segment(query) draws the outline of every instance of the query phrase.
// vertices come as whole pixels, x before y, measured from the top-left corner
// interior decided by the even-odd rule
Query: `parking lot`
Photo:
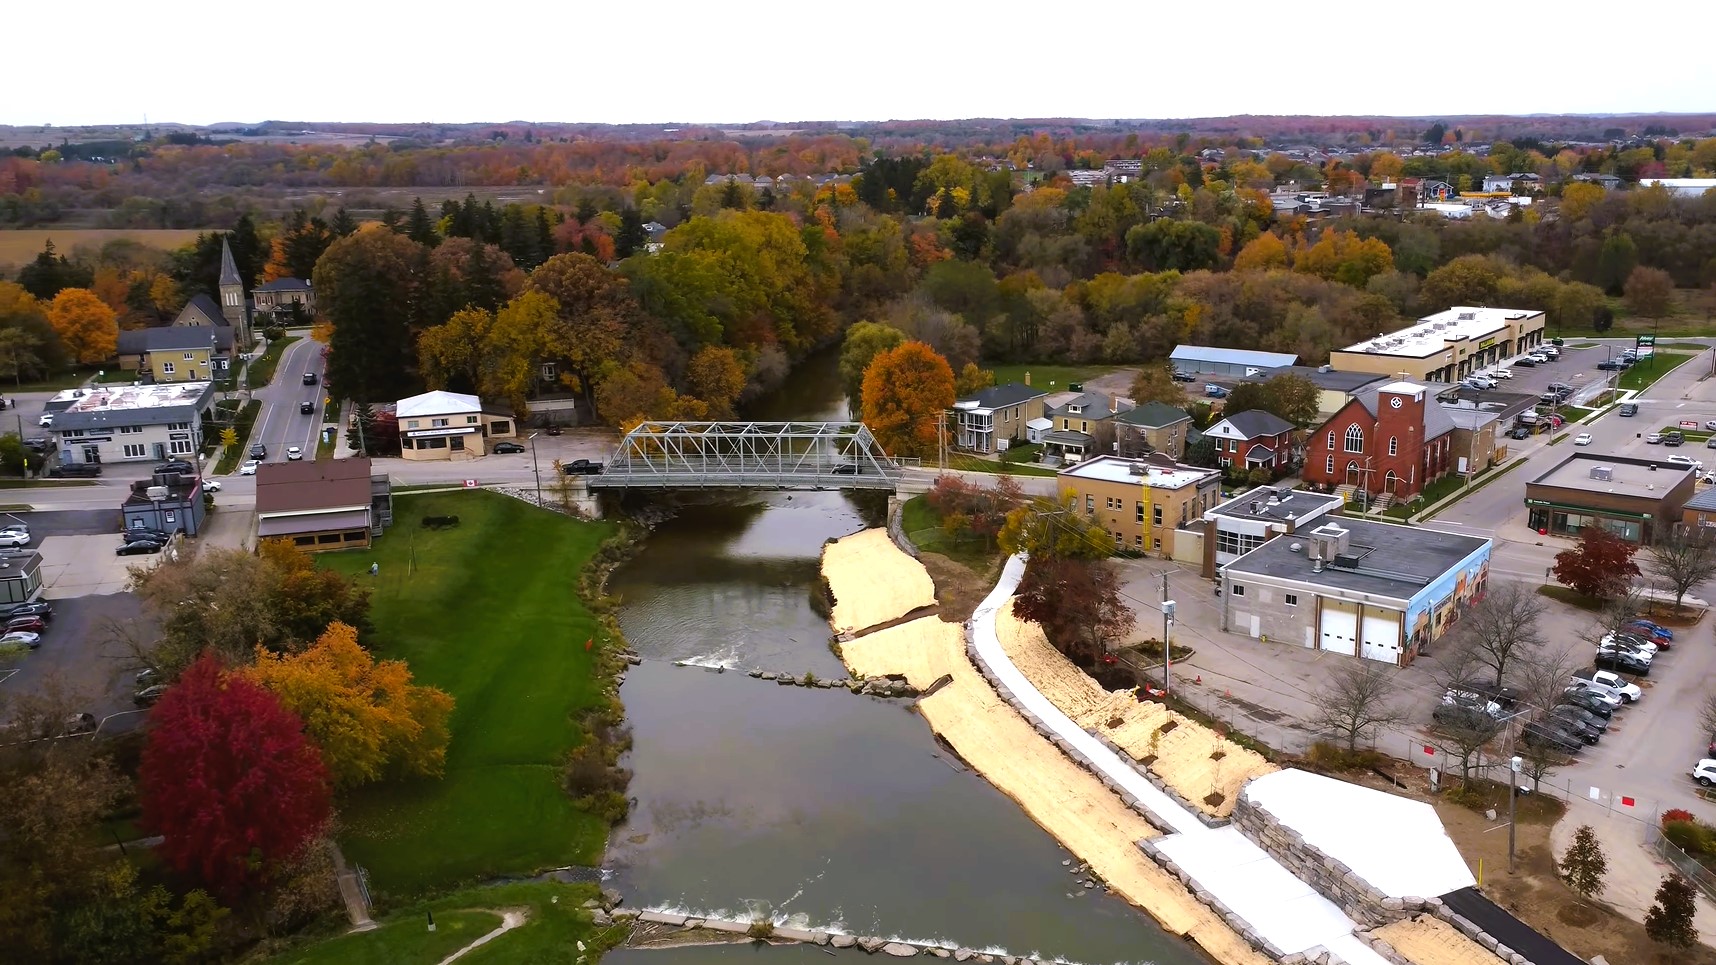
[[[1592,386],[1604,383],[1611,373],[1597,369],[1597,364],[1609,358],[1613,352],[1608,346],[1569,340],[1561,349],[1562,354],[1560,359],[1530,367],[1517,364],[1518,357],[1481,371],[1479,374],[1492,374],[1498,369],[1507,369],[1511,374],[1510,378],[1497,380],[1496,390],[1535,396],[1542,395],[1553,381],[1572,385],[1575,389],[1573,400],[1575,405],[1590,395]],[[1575,347],[1583,344],[1592,346],[1588,348]]]

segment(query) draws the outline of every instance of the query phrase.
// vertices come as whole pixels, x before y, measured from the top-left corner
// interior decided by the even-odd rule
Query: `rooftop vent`
[[[1133,476],[1146,476],[1148,473],[1148,468],[1144,462],[1132,462],[1129,466],[1129,474]]]
[[[1476,312],[1460,312],[1457,318],[1462,321],[1471,321],[1476,319]]]
[[[1318,367],[1318,372],[1321,373],[1326,374],[1333,370],[1329,364],[1323,364]]]
[[[1289,547],[1290,552],[1297,554],[1303,552],[1303,544],[1294,541]]]
[[[1613,481],[1613,470],[1611,466],[1601,465],[1591,467],[1590,472],[1590,478],[1600,481],[1609,482]]]

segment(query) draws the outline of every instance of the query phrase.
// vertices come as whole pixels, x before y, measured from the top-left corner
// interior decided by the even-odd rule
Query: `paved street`
[[[300,447],[307,458],[314,458],[325,399],[323,386],[325,367],[321,343],[306,337],[289,345],[284,351],[271,383],[255,390],[253,394],[262,404],[246,446],[257,443],[265,444],[269,453],[266,461],[286,461],[286,449],[292,446]],[[306,373],[317,375],[317,385],[307,385],[302,382]],[[310,414],[302,414],[300,404],[310,402],[314,408]]]

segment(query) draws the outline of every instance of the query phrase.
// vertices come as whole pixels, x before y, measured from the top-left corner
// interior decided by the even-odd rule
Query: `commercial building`
[[[45,580],[41,571],[42,557],[37,551],[26,549],[0,550],[0,606],[9,606],[31,602],[39,597]]]
[[[1529,525],[1548,534],[1577,537],[1586,527],[1599,526],[1632,543],[1648,543],[1656,538],[1661,527],[1683,521],[1685,508],[1695,495],[1698,471],[1692,466],[1655,459],[1613,456],[1590,452],[1575,452],[1549,471],[1526,483],[1525,503],[1529,509]]]
[[[1175,369],[1184,373],[1245,377],[1255,376],[1265,371],[1295,364],[1299,358],[1294,354],[1189,345],[1179,345],[1171,352],[1170,359]]]
[[[1272,539],[1221,568],[1222,629],[1266,641],[1406,666],[1451,628],[1462,610],[1481,594],[1488,576],[1491,540],[1420,528],[1340,517],[1294,533],[1290,538]]]
[[[1301,478],[1322,488],[1364,492],[1368,497],[1407,500],[1422,494],[1425,486],[1447,474],[1453,466],[1453,435],[1455,426],[1447,411],[1430,397],[1429,387],[1404,380],[1365,390],[1307,437]]]
[[[78,394],[63,410],[54,413],[50,430],[57,439],[61,463],[109,463],[182,458],[193,461],[200,446],[201,421],[211,402],[214,384],[208,382],[184,382],[152,385],[99,385]]]
[[[231,362],[233,330],[228,326],[170,326],[121,331],[118,337],[118,359],[121,370],[138,372],[142,381],[157,383],[217,380],[226,376]]]
[[[128,529],[154,529],[169,533],[181,531],[192,538],[201,534],[207,514],[201,477],[162,472],[151,479],[134,481],[120,507],[124,526]]]
[[[309,552],[368,546],[392,521],[391,490],[386,474],[373,474],[370,458],[357,457],[348,459],[265,463],[258,468],[256,488],[257,537],[262,538],[285,538]]]
[[[1176,535],[1175,560],[1200,567],[1204,578],[1215,579],[1220,568],[1278,536],[1291,535],[1342,509],[1345,503],[1341,496],[1279,486],[1260,486],[1216,506],[1199,518],[1188,521]]]
[[[1350,372],[1366,372],[1408,380],[1453,383],[1481,369],[1526,352],[1544,341],[1545,313],[1523,309],[1456,307],[1422,318],[1412,326],[1331,353],[1329,364],[1333,369]]]
[[[398,401],[396,411],[401,437],[401,456],[408,460],[453,460],[479,457],[486,454],[489,439],[508,439],[517,437],[516,424],[510,411],[484,408],[477,396],[443,391],[432,391]]]
[[[950,413],[955,448],[986,454],[1002,450],[1025,439],[1029,422],[1043,417],[1046,391],[1020,383],[1007,383],[988,388],[957,401]]]
[[[1117,549],[1159,553],[1170,556],[1175,554],[1176,529],[1200,517],[1220,500],[1220,471],[1179,464],[1162,453],[1136,460],[1101,455],[1058,473],[1059,489],[1075,492],[1079,508],[1109,531]]]
[[[1673,195],[1684,197],[1699,197],[1716,187],[1716,179],[1704,178],[1641,178],[1638,186],[1641,190],[1659,186]]]

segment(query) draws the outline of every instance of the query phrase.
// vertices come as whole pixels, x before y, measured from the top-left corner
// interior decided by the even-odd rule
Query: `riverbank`
[[[440,779],[389,781],[360,788],[341,800],[341,844],[352,863],[365,867],[377,903],[437,892],[470,882],[601,860],[614,807],[624,808],[623,786],[579,791],[587,799],[575,803],[566,786],[568,757],[572,749],[622,739],[614,680],[621,643],[601,612],[601,573],[624,553],[614,542],[623,532],[614,524],[582,522],[493,493],[470,491],[401,496],[395,502],[396,527],[371,549],[323,555],[318,564],[345,573],[372,593],[373,648],[378,656],[406,659],[419,683],[440,687],[455,698],[445,772]],[[425,516],[458,517],[459,526],[430,530],[416,524]]]
[[[964,626],[927,617],[857,637],[842,644],[842,656],[854,676],[904,674],[908,683],[927,694],[916,706],[934,731],[977,772],[1006,795],[1091,870],[1113,892],[1150,915],[1167,931],[1190,941],[1223,965],[1260,965],[1268,960],[1142,852],[1136,842],[1159,836],[1138,811],[1046,739],[988,684],[966,656]],[[861,582],[886,582],[920,564],[896,549],[897,558],[873,557],[868,569],[828,575],[833,595],[864,593]]]

